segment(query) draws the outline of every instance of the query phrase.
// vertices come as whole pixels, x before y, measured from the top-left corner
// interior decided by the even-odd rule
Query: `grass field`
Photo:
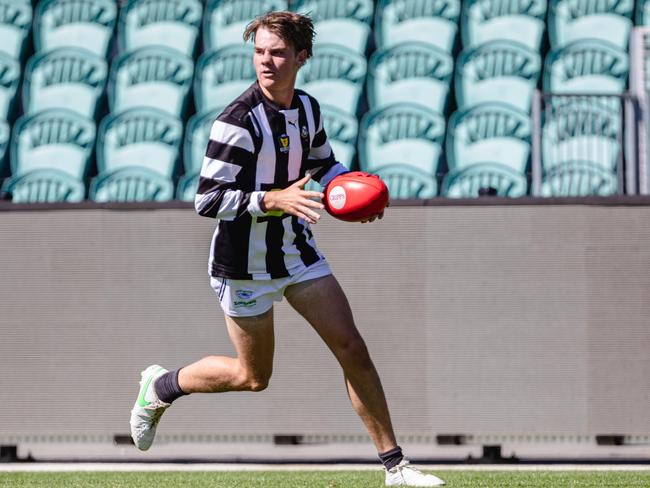
[[[147,488],[153,487],[180,488],[326,488],[367,487],[383,487],[383,475],[382,471],[298,472],[144,472],[44,473],[0,473],[0,488],[32,487],[55,488]],[[546,487],[559,488],[563,487],[580,488],[592,487],[625,488],[650,487],[650,472],[627,471],[623,472],[610,471],[602,472],[542,471],[520,472],[492,471],[488,472],[466,471],[436,471],[437,475],[445,479],[449,488],[496,488],[523,487],[527,488]]]

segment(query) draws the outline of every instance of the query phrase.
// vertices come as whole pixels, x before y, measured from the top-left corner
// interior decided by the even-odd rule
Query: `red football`
[[[368,219],[381,213],[388,203],[389,197],[388,188],[378,176],[364,172],[357,171],[342,174],[334,178],[328,185],[325,192],[324,206],[327,212],[338,219],[350,222],[357,222]]]

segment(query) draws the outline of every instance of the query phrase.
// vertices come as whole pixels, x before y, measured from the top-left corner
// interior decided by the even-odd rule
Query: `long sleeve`
[[[199,215],[225,220],[234,220],[247,212],[255,217],[265,215],[260,206],[265,191],[244,191],[250,187],[250,175],[254,173],[256,161],[253,123],[249,120],[243,121],[231,114],[222,114],[213,124],[200,174],[197,194],[195,198],[195,209]]]

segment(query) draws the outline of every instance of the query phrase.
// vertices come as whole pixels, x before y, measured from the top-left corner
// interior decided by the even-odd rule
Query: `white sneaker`
[[[155,380],[168,371],[159,365],[152,365],[141,372],[140,390],[137,399],[131,412],[130,422],[131,430],[131,435],[137,448],[144,451],[148,449],[152,445],[155,435],[157,425],[163,413],[171,405],[160,400],[156,394],[154,386]]]
[[[442,486],[446,483],[441,479],[433,475],[423,473],[411,465],[408,460],[403,459],[398,465],[389,470],[386,470],[386,486],[404,486],[425,487]]]

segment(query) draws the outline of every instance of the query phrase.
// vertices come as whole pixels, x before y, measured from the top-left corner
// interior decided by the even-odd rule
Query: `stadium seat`
[[[418,199],[433,198],[438,194],[437,183],[435,176],[405,164],[388,164],[377,168],[372,172],[379,176],[387,185],[391,199]]]
[[[622,157],[622,137],[621,117],[618,109],[609,106],[598,97],[598,101],[594,101],[592,97],[553,97],[543,114],[542,125],[542,161],[544,169],[548,170],[559,165],[566,165],[575,161],[586,162],[614,173]]]
[[[199,171],[191,173],[187,173],[180,178],[177,186],[176,197],[179,201],[193,202],[197,193],[199,178]]]
[[[96,129],[93,121],[69,110],[59,108],[44,110],[34,114],[21,116],[14,125],[11,143],[11,167],[13,176],[21,175],[35,170],[48,169],[55,169],[66,173],[79,180],[83,180],[87,173],[95,141]]]
[[[610,43],[623,50],[627,50],[628,42],[632,26],[632,20],[634,12],[634,0],[551,0],[548,19],[549,29],[549,37],[552,48],[559,48],[576,41],[588,39],[599,39]]]
[[[17,91],[21,75],[21,69],[19,61],[3,52],[0,52],[0,119],[7,120],[14,111]]]
[[[233,44],[243,44],[243,34],[248,23],[252,21],[255,17],[270,11],[288,11],[288,0],[208,0],[204,17],[203,35],[204,39],[204,51],[218,49]]]
[[[193,57],[195,51],[203,14],[203,5],[200,0],[131,0],[121,9],[119,24],[119,43],[122,51],[130,51],[144,47],[157,46],[164,46],[176,50],[189,57]]]
[[[298,71],[296,87],[304,90],[315,98],[321,103],[335,107],[352,115],[356,115],[367,69],[365,57],[351,50],[335,45],[322,44],[314,47],[314,56]]]
[[[350,49],[361,54],[365,53],[368,40],[371,30],[370,25],[374,11],[374,5],[373,0],[298,0],[292,7],[296,12],[309,14],[313,21],[316,32],[315,43],[336,44]]]
[[[147,47],[123,54],[113,61],[110,72],[109,97],[110,108],[113,113],[135,107],[148,107],[157,108],[176,116],[182,117],[186,109],[187,101],[193,74],[193,60],[169,48],[163,47]]]
[[[83,48],[102,58],[107,58],[117,18],[117,6],[115,0],[43,0],[38,3],[35,14],[34,27],[34,44],[37,52],[43,52],[59,48]]]
[[[150,108],[133,108],[117,114],[111,114],[104,118],[99,127],[97,141],[97,164],[99,173],[109,173],[127,167],[142,167],[171,179],[175,175],[180,154],[180,147],[183,131],[183,126],[180,119],[162,111]]]
[[[8,157],[8,152],[7,150],[9,146],[11,129],[9,125],[6,120],[0,119],[0,181],[5,173],[6,164]]]
[[[33,11],[32,6],[29,2],[24,2],[13,0],[0,0],[0,52],[4,53],[16,60],[21,60],[25,51],[27,37],[31,28]]]
[[[108,67],[105,60],[83,49],[66,47],[36,54],[29,60],[26,66],[23,87],[23,108],[26,113],[34,113],[43,109],[58,108],[66,108],[74,111],[86,117],[94,118],[98,102],[103,92],[106,83],[108,72]]]
[[[453,58],[445,52],[428,44],[411,42],[402,44],[386,49],[376,51],[371,57],[368,72],[368,100],[371,109],[378,109],[392,104],[405,102],[416,103],[440,113],[444,113],[447,107],[448,95],[453,74]]]
[[[517,42],[537,52],[541,49],[543,36],[546,26],[547,0],[529,0],[525,1],[499,0],[463,0],[464,9],[461,18],[461,26],[462,42],[465,49],[479,46],[484,43],[496,40]]]
[[[544,90],[554,93],[591,94],[599,93],[619,94],[624,92],[627,83],[628,73],[628,57],[626,52],[604,41],[594,40],[576,41],[561,48],[551,50],[545,59],[544,76]]]
[[[650,25],[650,0],[636,0],[635,20],[635,24],[639,26],[646,26]]]
[[[380,167],[392,164],[399,164],[412,167],[427,175],[434,177],[437,171],[442,151],[442,147],[445,131],[445,121],[442,115],[415,104],[403,103],[367,113],[363,118],[361,124],[358,144],[359,148],[359,163],[361,171],[376,172]]]
[[[617,173],[606,169],[599,165],[583,161],[568,161],[562,164],[556,165],[543,172],[540,196],[549,197],[607,196],[616,194],[619,186]]]
[[[83,182],[65,172],[54,169],[40,169],[16,176],[12,176],[5,181],[2,187],[3,191],[11,194],[13,203],[42,203],[65,202],[79,202],[84,200],[85,194],[85,186]]]
[[[252,59],[253,54],[252,45],[230,45],[219,50],[205,52],[200,57],[195,67],[194,89],[195,105],[200,112],[208,111],[218,107],[224,107],[241,94],[256,80],[256,74]]]
[[[523,175],[530,159],[531,141],[531,119],[526,113],[501,103],[486,103],[455,112],[450,118],[446,142],[446,148],[449,170],[463,170],[478,164],[487,163],[497,163]]]
[[[404,42],[420,42],[429,44],[448,53],[452,52],[455,45],[458,29],[458,21],[461,9],[461,0],[378,0],[375,18],[375,34],[377,46],[381,48],[388,48]]]
[[[356,147],[358,132],[358,122],[357,118],[347,113],[336,108],[325,105],[320,106],[323,125],[336,160],[350,168],[356,155]]]
[[[123,202],[164,201],[172,200],[174,196],[174,187],[171,179],[143,167],[125,167],[107,174],[100,174],[92,181],[89,193],[90,199],[99,202]]]
[[[442,195],[451,198],[469,198],[478,197],[480,188],[495,188],[498,196],[511,197],[518,197],[525,196],[527,192],[527,179],[524,174],[502,164],[488,162],[490,163],[476,163],[470,166],[457,170],[450,171],[445,177],[443,181]]]
[[[524,46],[508,41],[490,41],[475,48],[463,51],[458,60],[456,67],[455,87],[458,107],[464,108],[486,102],[502,102],[524,111],[529,112],[531,108],[532,96],[538,82],[541,72],[541,59],[540,54]]]

